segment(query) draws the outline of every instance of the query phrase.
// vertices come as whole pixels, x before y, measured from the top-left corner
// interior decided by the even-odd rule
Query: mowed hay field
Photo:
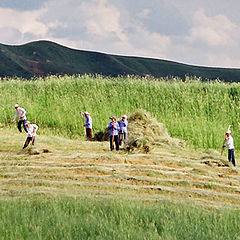
[[[213,151],[199,152],[179,149],[155,147],[149,154],[137,153],[128,154],[124,151],[116,152],[110,152],[108,142],[92,142],[81,140],[72,140],[51,136],[38,136],[36,151],[20,150],[25,139],[25,134],[19,134],[12,130],[1,130],[1,197],[4,199],[43,194],[54,196],[62,195],[75,196],[87,195],[113,198],[119,196],[133,199],[154,200],[168,200],[179,201],[192,200],[202,205],[210,205],[215,206],[230,205],[239,206],[240,186],[239,167],[234,168]]]
[[[13,129],[1,130],[0,173],[0,191],[1,195],[0,206],[0,239],[202,239],[238,239],[240,231],[240,204],[239,200],[240,192],[239,182],[240,182],[239,168],[225,166],[225,161],[220,161],[221,157],[214,151],[201,152],[197,151],[157,147],[148,154],[138,153],[110,152],[108,142],[90,142],[83,140],[74,140],[53,136],[37,136],[37,148],[30,151],[22,151],[21,147],[25,139],[25,134],[19,134]]]
[[[11,80],[1,82],[0,106],[1,110],[0,121],[2,126],[12,118],[14,113],[13,104],[18,103],[28,111],[28,119],[32,120],[36,117],[40,127],[36,142],[36,148],[32,148],[28,151],[21,151],[26,137],[25,133],[18,133],[15,124],[10,127],[0,128],[0,239],[239,239],[240,178],[239,167],[234,168],[225,161],[226,153],[221,157],[219,152],[210,148],[220,149],[227,125],[232,124],[237,156],[238,146],[238,84],[228,84],[216,82],[202,83],[193,79],[183,83],[173,79],[169,82],[163,80],[128,78],[111,79],[93,78],[89,76],[75,77],[66,77],[61,78],[53,77],[28,82]],[[184,148],[169,146],[155,146],[148,154],[140,152],[128,153],[122,150],[118,152],[109,152],[109,142],[86,141],[83,136],[82,120],[79,113],[82,109],[91,112],[94,122],[94,132],[103,131],[109,121],[108,117],[113,114],[119,117],[123,114],[129,114],[138,108],[147,109],[159,122],[163,122],[171,136],[185,140],[188,145]]]

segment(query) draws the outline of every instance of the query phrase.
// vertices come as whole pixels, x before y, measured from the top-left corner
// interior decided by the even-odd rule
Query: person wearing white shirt
[[[27,133],[28,135],[23,148],[24,149],[28,146],[31,141],[33,146],[34,144],[35,146],[35,138],[37,133],[38,127],[36,124],[30,124],[29,120],[28,122],[27,120],[26,123]]]
[[[20,105],[16,104],[15,103],[14,109],[15,107],[16,112],[13,119],[10,123],[12,123],[16,121],[17,117],[19,118],[18,124],[17,125],[19,132],[22,132],[22,128],[21,126],[23,123],[23,127],[25,131],[26,132],[27,132],[26,123],[26,113],[25,109],[24,109],[18,106]]]
[[[234,141],[232,135],[231,137],[231,132],[229,129],[226,133],[225,141],[227,149],[228,149],[228,159],[230,163],[231,161],[233,165],[236,166],[235,162],[234,149]]]

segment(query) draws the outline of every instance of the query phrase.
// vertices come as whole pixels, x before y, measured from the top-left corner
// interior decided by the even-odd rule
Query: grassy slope
[[[186,150],[156,148],[151,154],[129,154],[110,152],[108,143],[89,142],[81,140],[72,140],[50,136],[37,136],[37,150],[41,153],[37,155],[30,155],[25,151],[20,151],[25,138],[25,134],[19,134],[14,127],[10,129],[0,129],[1,138],[0,167],[0,239],[124,239],[200,239],[237,239],[239,235],[239,211],[240,181],[239,168],[225,167],[215,164],[220,157],[216,155]],[[51,151],[44,154],[43,149]],[[205,164],[208,160],[212,164]]]
[[[214,79],[218,78],[230,82],[238,82],[240,79],[240,69],[234,69],[212,68],[194,66],[168,61],[144,58],[136,57],[128,57],[105,54],[93,52],[76,50],[70,49],[54,43],[46,41],[38,41],[19,46],[9,46],[0,44],[0,54],[1,58],[0,69],[0,76],[8,76],[31,77],[35,75],[58,74],[73,74],[92,73],[90,74],[100,73],[104,75],[109,75],[113,76],[129,74],[133,74],[141,76],[148,74],[156,77],[177,76],[183,78],[187,75],[194,76],[198,76],[204,79]]]
[[[1,129],[0,174],[0,190],[2,199],[37,196],[41,194],[55,196],[79,196],[83,195],[113,198],[119,198],[150,200],[170,200],[178,202],[192,201],[205,205],[211,205],[215,206],[230,205],[240,206],[239,197],[240,191],[239,184],[240,180],[239,167],[235,168],[230,167],[218,166],[220,157],[217,153],[208,153],[194,152],[187,150],[172,149],[156,147],[151,154],[132,154],[109,152],[109,142],[90,142],[79,140],[72,140],[49,136],[37,136],[37,148],[41,154],[31,155],[21,149],[26,136],[17,132],[15,128],[10,129]],[[43,149],[47,149],[51,152],[44,153]]]

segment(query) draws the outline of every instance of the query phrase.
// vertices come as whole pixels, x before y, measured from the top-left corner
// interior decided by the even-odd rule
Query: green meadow
[[[229,239],[240,239],[240,214],[239,210],[229,209],[211,209],[181,204],[176,204],[167,202],[147,203],[143,203],[139,201],[94,200],[82,198],[65,198],[53,199],[49,198],[44,200],[20,200],[0,201],[0,239],[62,239],[66,240],[71,239],[101,239],[108,240],[117,239],[122,240],[127,239],[166,240],[181,240],[192,239],[197,240],[220,239],[224,240]]]
[[[232,129],[236,147],[239,147],[240,142],[239,135],[235,134],[240,130],[239,118],[240,110],[240,83],[225,83],[217,81],[202,82],[196,78],[187,78],[184,82],[176,78],[162,79],[132,77],[104,78],[101,76],[94,76],[84,75],[82,76],[64,76],[60,77],[52,76],[26,81],[21,80],[5,79],[0,82],[0,112],[1,110],[0,121],[2,124],[10,121],[14,114],[13,104],[17,103],[22,106],[27,110],[28,119],[33,122],[36,117],[37,124],[41,127],[39,133],[49,133],[68,137],[73,139],[83,135],[83,120],[80,115],[81,110],[90,112],[93,118],[94,132],[101,131],[105,128],[109,121],[109,116],[114,115],[120,118],[122,114],[129,114],[137,109],[144,109],[149,112],[165,125],[172,137],[177,137],[186,140],[189,145],[195,148],[211,148],[220,149],[228,125],[232,125]]]

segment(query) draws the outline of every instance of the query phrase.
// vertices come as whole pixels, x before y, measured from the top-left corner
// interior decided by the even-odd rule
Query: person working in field
[[[223,147],[227,146],[228,152],[228,159],[230,163],[231,161],[233,165],[236,166],[235,162],[234,149],[234,141],[232,136],[231,135],[231,131],[229,130],[227,130],[225,138],[225,140],[226,146],[224,143]]]
[[[92,116],[91,118],[90,113],[86,112],[82,113],[84,112],[81,112],[82,116],[84,116],[86,118],[86,122],[85,122],[84,126],[86,130],[86,137],[90,139],[92,138]]]
[[[26,123],[26,113],[25,109],[24,109],[18,106],[20,105],[16,104],[15,103],[14,109],[15,107],[16,112],[14,116],[14,119],[9,123],[11,124],[15,122],[18,116],[19,119],[17,127],[18,127],[19,132],[22,132],[22,128],[21,126],[22,124],[25,131],[26,132],[27,132]]]
[[[119,148],[119,136],[118,136],[120,128],[115,116],[111,116],[113,117],[110,117],[111,121],[108,126],[108,128],[110,131],[110,150],[113,151],[114,149],[114,141],[115,143],[116,149],[118,152]]]
[[[35,124],[30,124],[30,122],[28,121],[26,121],[27,135],[28,133],[27,138],[23,147],[24,150],[27,146],[28,146],[31,141],[33,146],[34,144],[35,146],[35,140],[38,128],[39,127]]]
[[[128,124],[127,117],[126,115],[123,115],[121,120],[119,122],[120,131],[119,132],[119,145],[121,146],[123,140],[124,138],[124,143],[126,146],[127,142],[127,128]]]

